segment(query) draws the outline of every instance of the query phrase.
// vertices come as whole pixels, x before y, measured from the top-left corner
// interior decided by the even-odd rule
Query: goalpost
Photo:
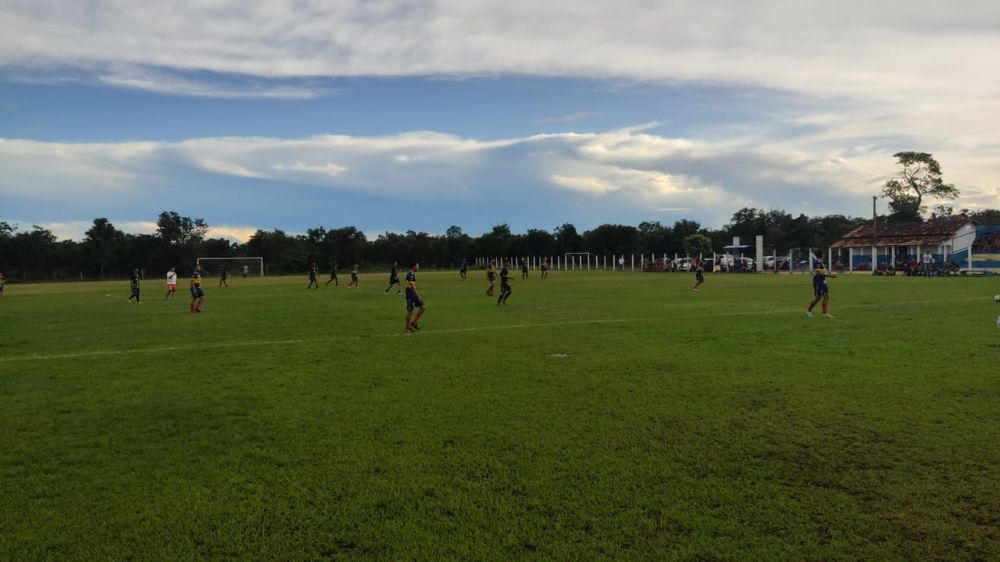
[[[227,257],[223,258],[207,257],[201,258],[197,258],[196,263],[201,266],[204,272],[211,275],[215,275],[219,273],[221,266],[225,265],[228,278],[241,277],[244,273],[245,266],[247,275],[264,277],[264,266],[262,257]]]
[[[592,254],[589,252],[568,252],[564,254],[564,261],[568,267],[564,267],[564,269],[583,269],[584,265],[583,261],[586,256],[586,269],[591,270],[591,261],[590,259]]]

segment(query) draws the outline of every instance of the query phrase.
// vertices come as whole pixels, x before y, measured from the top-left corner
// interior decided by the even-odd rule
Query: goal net
[[[224,271],[228,278],[248,277],[252,276],[257,277],[264,277],[264,266],[262,257],[241,257],[211,258],[205,257],[203,258],[197,258],[197,262],[202,268],[203,274],[207,277],[219,277]]]
[[[591,269],[591,252],[569,252],[564,254],[564,269],[574,270],[577,269]]]

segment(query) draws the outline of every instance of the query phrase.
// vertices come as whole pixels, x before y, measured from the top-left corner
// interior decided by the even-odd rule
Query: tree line
[[[155,276],[173,266],[182,274],[189,273],[198,257],[262,256],[269,275],[302,273],[315,261],[324,270],[337,263],[342,268],[358,263],[363,269],[383,268],[394,261],[405,264],[414,259],[429,267],[454,268],[478,256],[557,256],[569,252],[589,252],[600,255],[620,254],[691,255],[720,251],[736,236],[749,245],[759,233],[765,236],[765,244],[781,253],[793,248],[825,248],[868,219],[838,215],[818,217],[795,216],[782,210],[743,208],[734,213],[730,222],[719,229],[704,228],[698,221],[684,219],[667,226],[658,222],[641,222],[636,226],[607,223],[581,233],[569,222],[551,229],[530,229],[523,233],[513,233],[507,224],[495,225],[482,235],[472,237],[453,225],[440,235],[423,232],[385,233],[371,239],[354,226],[309,228],[304,234],[290,234],[280,230],[257,230],[245,244],[207,236],[209,226],[204,219],[181,216],[172,210],[160,213],[154,234],[129,234],[117,229],[107,218],[96,218],[81,241],[59,241],[51,231],[37,226],[24,230],[0,221],[0,270],[12,281],[36,281],[123,278],[135,267]],[[962,213],[981,223],[1000,222],[1000,210]]]

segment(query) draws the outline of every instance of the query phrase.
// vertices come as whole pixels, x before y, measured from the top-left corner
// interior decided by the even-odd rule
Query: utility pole
[[[873,197],[873,231],[872,254],[872,270],[874,273],[877,269],[877,221],[876,202],[878,197],[877,195]]]

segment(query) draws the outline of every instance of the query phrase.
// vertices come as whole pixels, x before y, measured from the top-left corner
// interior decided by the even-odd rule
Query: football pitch
[[[478,270],[466,282],[450,271],[418,273],[418,286],[428,307],[419,333],[404,334],[404,298],[383,292],[388,275],[361,275],[361,287],[306,290],[307,278],[233,279],[227,290],[207,278],[204,314],[189,313],[185,278],[176,301],[166,301],[160,280],[144,282],[142,305],[128,303],[128,282],[8,286],[0,305],[0,558],[14,560],[313,560],[326,558],[408,560],[1000,560],[1000,314],[998,278],[889,278],[847,275],[830,281],[832,319],[804,316],[812,291],[809,275],[709,275],[700,292],[692,292],[693,275],[554,271],[547,281],[514,277],[508,306],[498,308]]]

